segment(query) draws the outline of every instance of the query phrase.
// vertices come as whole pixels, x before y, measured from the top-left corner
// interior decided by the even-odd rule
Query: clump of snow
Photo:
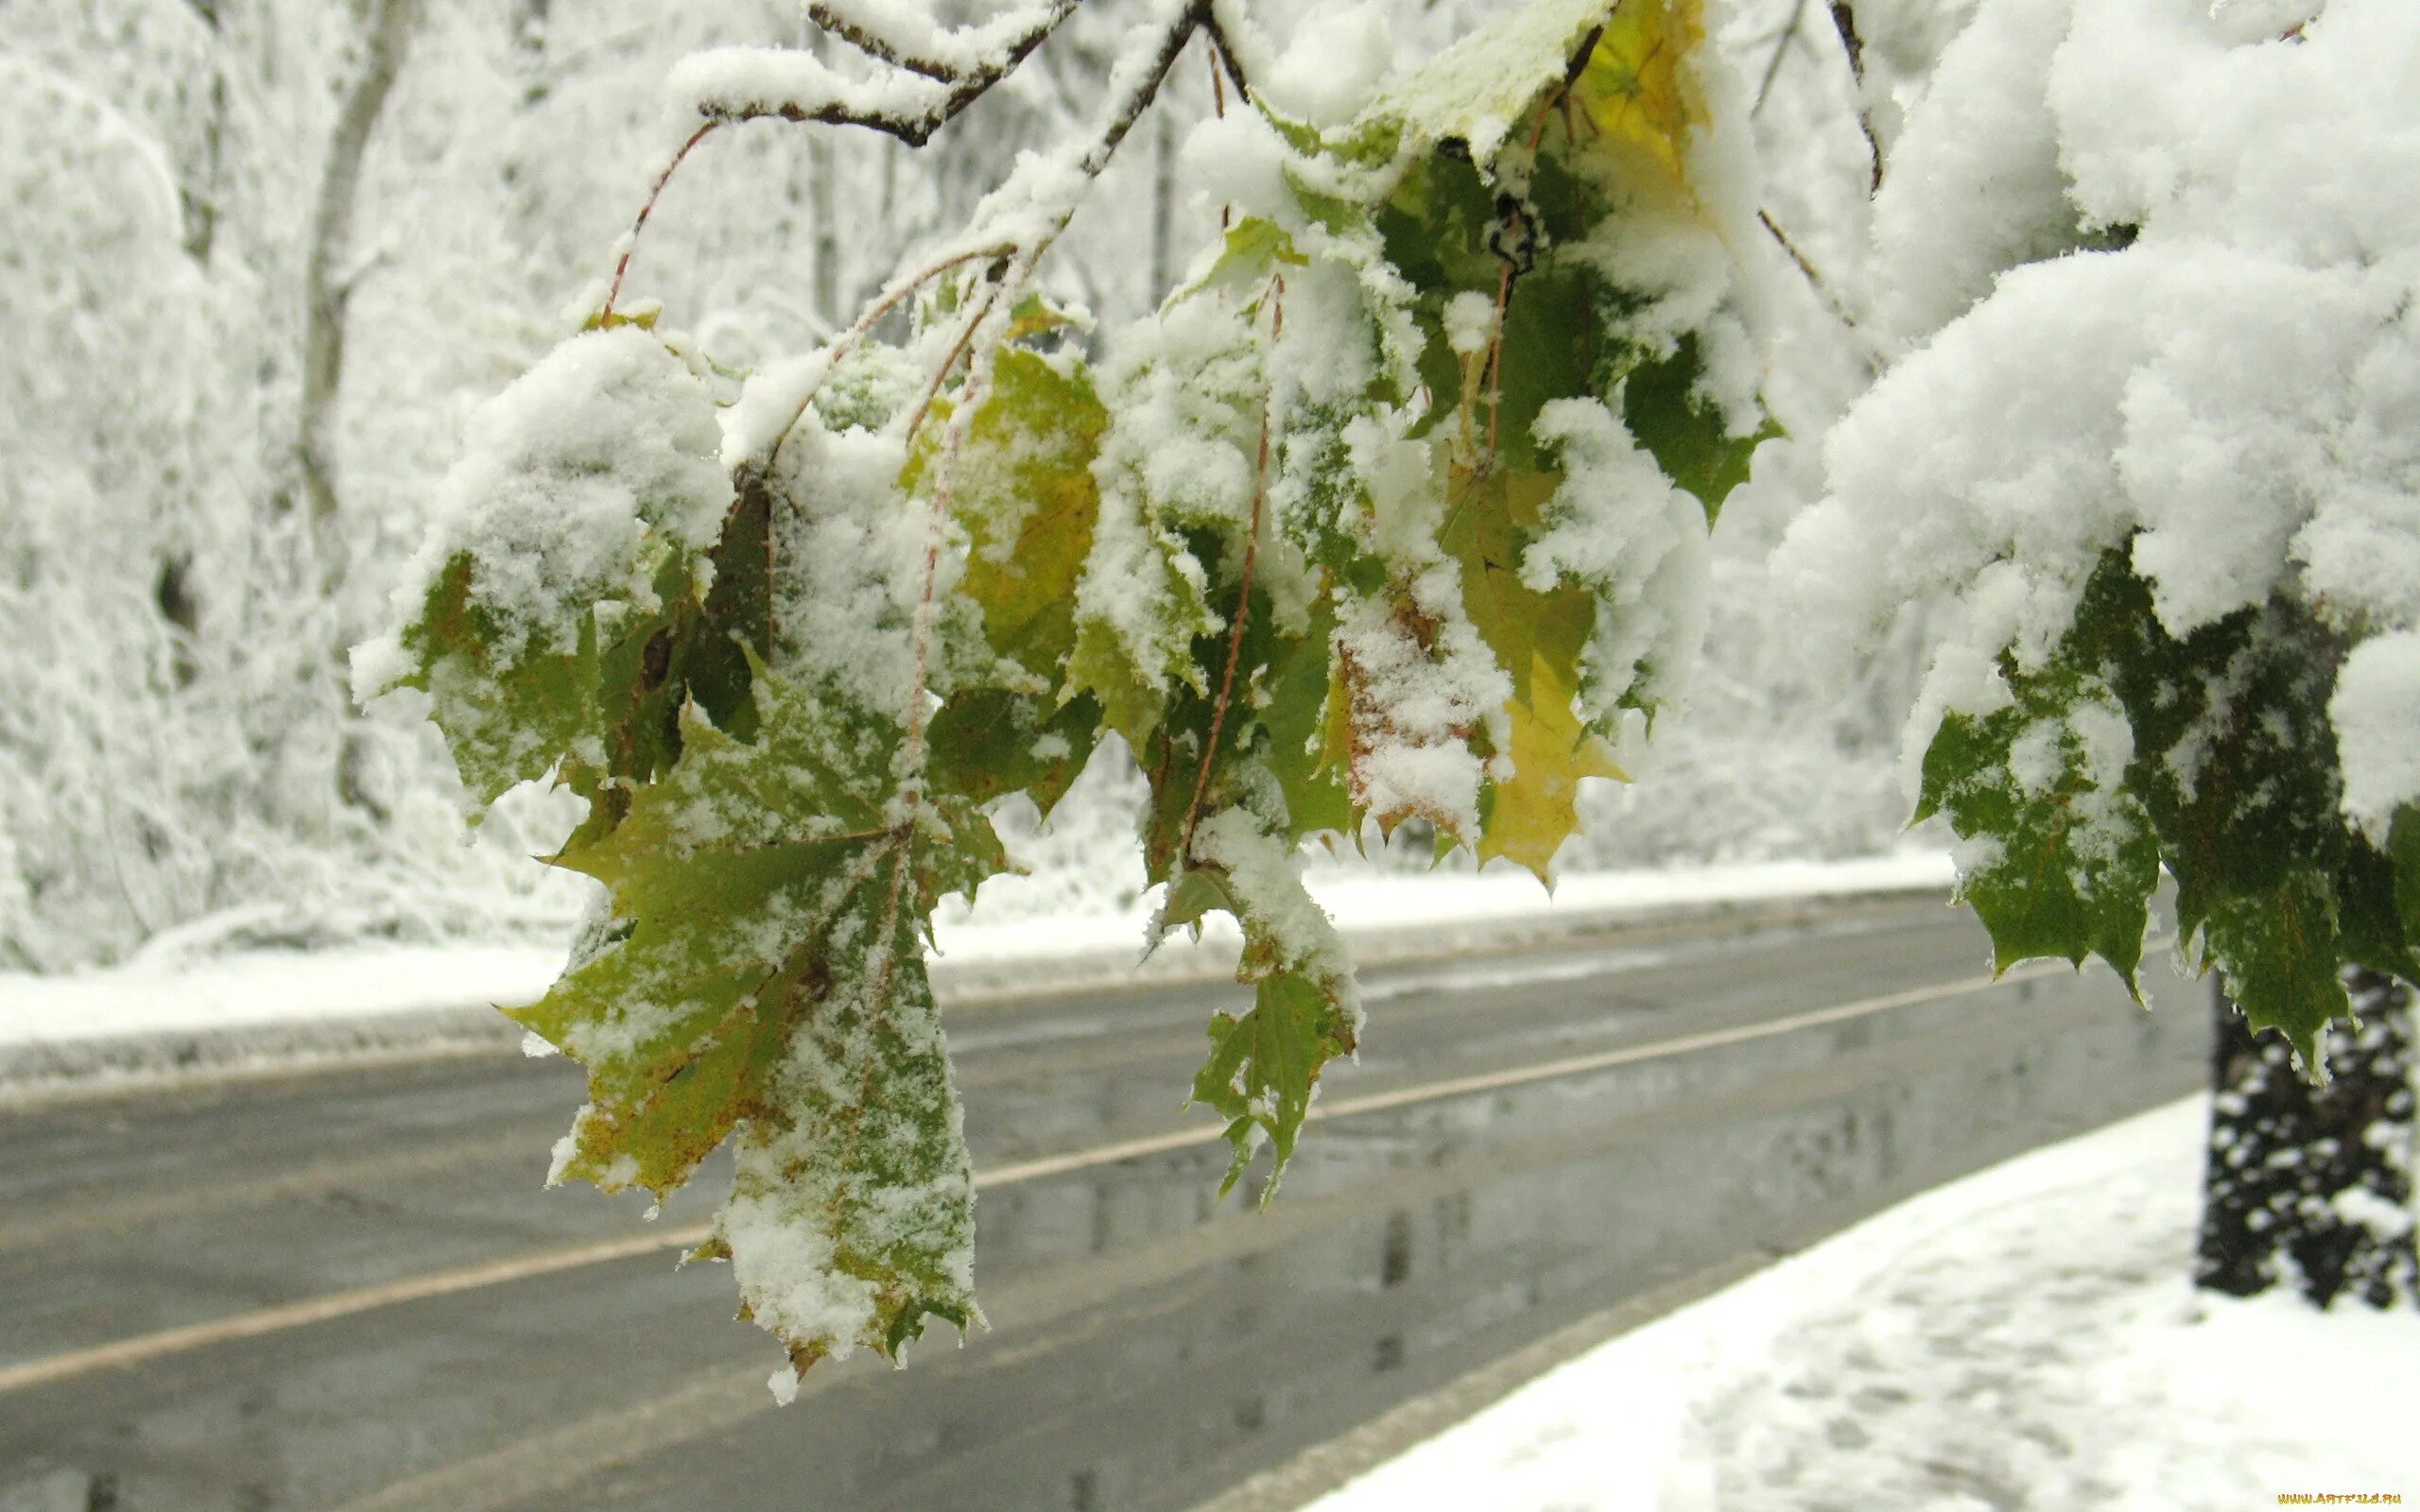
[[[1454,295],[1445,305],[1443,322],[1448,344],[1455,352],[1465,357],[1474,356],[1485,352],[1493,340],[1496,324],[1495,302],[1478,290],[1464,290]]]
[[[1226,871],[1246,927],[1267,941],[1275,966],[1302,973],[1334,994],[1350,1029],[1357,1034],[1363,1018],[1347,949],[1334,920],[1304,885],[1305,860],[1288,842],[1245,808],[1230,807],[1201,819],[1193,838],[1193,853],[1203,863]]]
[[[2123,549],[2152,590],[2159,621],[2178,637],[2280,594],[2362,636],[2420,627],[2420,201],[2402,190],[2420,171],[2406,83],[2420,63],[2420,35],[2396,5],[2340,0],[2286,40],[2169,0],[1989,0],[1945,61],[1942,80],[1911,115],[1876,220],[1885,266],[1904,271],[1892,326],[1913,346],[1850,411],[1826,443],[1830,495],[1792,525],[1775,567],[1805,601],[1851,636],[1869,634],[1909,602],[1947,601],[1947,631],[1908,739],[1920,751],[1943,711],[1998,699],[1982,669],[2004,650],[2032,671],[2057,647],[2101,554]],[[2366,794],[2394,790],[2399,779],[2347,770],[2348,784]]]
[[[779,662],[790,676],[837,686],[856,707],[888,712],[897,709],[917,674],[911,627],[921,595],[927,511],[911,507],[896,486],[908,455],[905,442],[888,431],[828,429],[812,410],[801,419],[781,454],[782,506],[775,510],[770,534],[776,569],[773,611]],[[937,584],[944,593],[955,578],[956,558],[943,552]]]
[[[823,0],[821,9],[844,26],[880,41],[903,57],[963,75],[1003,66],[1013,43],[1049,24],[1057,8],[1049,5],[1013,6],[998,10],[977,24],[952,28],[936,24],[931,6],[922,0]]]
[[[2077,224],[2059,161],[2057,129],[2045,97],[2051,60],[2072,19],[2075,0],[2009,0],[1989,6],[1945,49],[1925,99],[1911,110],[1873,205],[1873,256],[1864,272],[1875,294],[1870,320],[1886,339],[1911,344],[1930,335],[1988,294],[1998,272],[2065,251],[2073,245]]]
[[[1576,1360],[1313,1505],[1313,1512],[1424,1512],[1478,1505],[1511,1512],[1783,1512],[1810,1506],[2110,1508],[2220,1512],[2307,1492],[2404,1493],[2411,1487],[2410,1402],[2420,1399],[2420,1315],[2345,1307],[2322,1314],[2283,1292],[2250,1303],[2196,1295],[2187,1285],[2207,1105],[2198,1097],[2027,1157],[1922,1196]]]
[[[424,544],[402,576],[393,602],[400,620],[416,619],[437,576],[460,556],[470,558],[469,602],[493,622],[503,661],[578,648],[584,616],[605,601],[656,608],[652,563],[643,546],[650,535],[700,554],[716,542],[732,501],[732,482],[719,462],[720,433],[711,394],[684,361],[647,330],[621,326],[585,334],[560,345],[482,408],[472,421],[463,455],[441,485],[438,517]],[[362,654],[357,688],[374,695],[396,668],[395,652],[375,643]]]
[[[1564,477],[1545,508],[1547,528],[1529,547],[1520,563],[1522,580],[1542,593],[1566,578],[1590,586],[1599,602],[1596,625],[1583,657],[1582,698],[1592,718],[1609,723],[1624,702],[1651,708],[1678,698],[1704,635],[1710,547],[1704,507],[1694,498],[1673,487],[1608,406],[1591,400],[1560,400],[1544,406],[1535,427],[1539,441],[1555,449]]]
[[[835,1264],[835,1246],[823,1227],[802,1214],[797,1200],[784,1200],[788,1187],[781,1183],[764,1191],[735,1190],[717,1215],[717,1233],[730,1249],[737,1286],[759,1325],[789,1340],[830,1340],[830,1357],[842,1360],[854,1352],[856,1342],[876,1316],[880,1289],[872,1281],[850,1274]],[[786,1396],[778,1372],[771,1386],[778,1400],[795,1395],[797,1381],[791,1374]],[[751,1151],[743,1144],[739,1158],[747,1163]]]
[[[1352,753],[1347,774],[1357,806],[1388,824],[1417,815],[1457,837],[1476,837],[1481,765],[1470,744],[1471,734],[1502,709],[1512,686],[1463,612],[1461,575],[1442,559],[1374,598],[1345,597],[1334,645],[1351,702]]]
[[[2420,802],[2420,633],[2405,631],[2373,638],[2354,648],[2342,668],[2328,713],[2337,731],[2344,782],[2342,803],[2345,816],[2381,841],[2399,808]]]
[[[1340,5],[1322,0],[1303,15],[1270,70],[1253,77],[1254,93],[1283,115],[1321,129],[1347,125],[1374,99],[1394,69],[1394,42],[1386,9],[1371,0]]]

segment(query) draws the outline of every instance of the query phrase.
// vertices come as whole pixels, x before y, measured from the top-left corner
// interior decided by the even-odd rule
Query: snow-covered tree
[[[1985,0],[1906,118],[1875,201],[1870,335],[1891,362],[1827,440],[1830,496],[1793,524],[1783,559],[1808,597],[1852,627],[1880,624],[1911,597],[1954,605],[1906,739],[1921,812],[1944,814],[1961,837],[1962,893],[1992,929],[2000,959],[2099,954],[2132,983],[2162,871],[2173,880],[2180,951],[2222,980],[2264,1048],[2231,1031],[2221,1048],[2203,1276],[2235,1292],[2298,1276],[2312,1299],[2413,1297],[2408,1174],[2412,1128],[2408,1000],[2385,982],[2420,967],[2420,216],[2408,188],[2420,165],[2408,109],[2420,36],[2404,8],[2377,3]],[[2341,1035],[2325,1093],[2287,1086],[2288,1055],[2317,1075],[2325,1025],[2354,1011],[2337,978],[2359,966],[2362,1028]]]

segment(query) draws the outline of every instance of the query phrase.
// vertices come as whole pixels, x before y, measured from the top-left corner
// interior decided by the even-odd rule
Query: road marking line
[[[654,1233],[561,1250],[545,1252],[341,1292],[156,1332],[0,1369],[0,1394],[111,1366],[128,1366],[210,1345],[278,1332],[408,1301],[502,1283],[664,1249],[683,1235]],[[695,1244],[705,1236],[701,1227],[685,1243]]]
[[[710,1236],[710,1227],[699,1225],[500,1261],[359,1288],[168,1330],[0,1368],[0,1394],[112,1367],[127,1367],[208,1346],[281,1332],[377,1309],[700,1244]],[[1766,1039],[1893,1010],[1973,994],[2069,970],[2062,961],[2015,967],[1998,977],[1905,990],[1746,1025],[1316,1104],[1307,1117],[1322,1122],[1558,1079],[1624,1065]],[[978,1193],[1222,1141],[1223,1126],[1209,1125],[989,1168],[975,1177]]]

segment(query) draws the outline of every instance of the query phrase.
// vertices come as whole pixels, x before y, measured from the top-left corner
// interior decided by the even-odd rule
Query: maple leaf
[[[613,915],[607,940],[539,1002],[511,1016],[590,1068],[589,1101],[558,1151],[555,1176],[669,1194],[727,1137],[736,1137],[737,1177],[704,1253],[733,1261],[747,1312],[784,1340],[799,1366],[862,1346],[891,1354],[933,1314],[963,1326],[975,1314],[971,1277],[973,1192],[955,1089],[924,960],[925,921],[940,891],[967,891],[1005,864],[987,823],[959,799],[936,800],[903,817],[892,792],[897,727],[824,691],[790,686],[759,668],[757,740],[739,742],[688,711],[679,764],[637,795],[612,833],[557,861],[608,885]]]
[[[1217,1013],[1209,1030],[1212,1051],[1193,1084],[1193,1096],[1225,1118],[1233,1157],[1220,1192],[1232,1191],[1265,1141],[1272,1152],[1272,1168],[1260,1198],[1266,1204],[1289,1160],[1325,1063],[1355,1050],[1362,1020],[1349,961],[1333,923],[1302,885],[1300,858],[1282,830],[1241,806],[1203,818],[1195,841],[1196,863],[1171,883],[1155,927],[1157,933],[1198,922],[1213,908],[1230,912],[1243,927],[1246,943],[1238,978],[1254,985],[1254,1006],[1241,1015]]]

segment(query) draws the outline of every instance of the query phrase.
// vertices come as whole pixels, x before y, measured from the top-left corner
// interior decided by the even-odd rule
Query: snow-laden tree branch
[[[1112,733],[1135,753],[1152,790],[1141,838],[1167,932],[1224,911],[1239,921],[1252,1007],[1217,1016],[1193,1094],[1225,1125],[1236,1182],[1265,1147],[1285,1169],[1325,1066],[1357,1045],[1363,1015],[1341,940],[1301,885],[1301,844],[1419,820],[1451,843],[1549,873],[1586,779],[1619,776],[1614,748],[1674,696],[1703,628],[1708,524],[1767,428],[1750,309],[1767,251],[1738,140],[1741,103],[1705,47],[1697,0],[1539,0],[1396,78],[1371,57],[1339,88],[1336,43],[1314,26],[1274,60],[1233,0],[1161,0],[1125,32],[1091,118],[1052,150],[1024,155],[954,233],[921,251],[834,341],[759,367],[720,412],[684,335],[610,303],[487,409],[398,599],[398,632],[356,656],[359,687],[424,692],[478,798],[547,774],[588,800],[588,819],[556,861],[604,882],[612,909],[558,988],[522,1020],[591,1067],[591,1102],[558,1152],[558,1175],[670,1191],[728,1136],[739,1174],[705,1254],[733,1261],[748,1310],[788,1346],[778,1392],[825,1354],[898,1349],[932,1320],[972,1322],[972,1177],[922,953],[932,907],[1005,866],[986,805],[1021,792],[1046,811]],[[1039,271],[1195,38],[1213,31],[1223,77],[1250,84],[1200,148],[1219,160],[1228,222],[1160,310],[1095,342],[1087,315],[1051,300]],[[822,17],[882,71],[847,78],[804,53],[707,55],[677,77],[701,125],[769,115],[924,137],[1073,13],[1068,6],[973,34],[920,30],[893,6],[827,5]]]

